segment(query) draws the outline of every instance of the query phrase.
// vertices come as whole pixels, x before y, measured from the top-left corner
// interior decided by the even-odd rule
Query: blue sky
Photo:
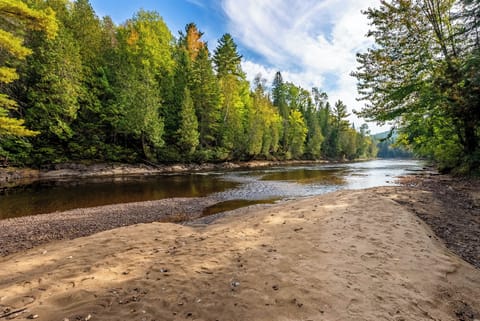
[[[371,6],[377,6],[380,0],[188,0],[90,0],[92,5],[98,16],[110,15],[117,24],[133,16],[135,12],[141,9],[157,11],[163,18],[175,37],[187,23],[194,22],[204,34],[204,39],[208,41],[211,51],[215,48],[221,35],[228,32],[233,36],[244,59],[242,66],[250,81],[259,73],[270,83],[276,71],[281,71],[284,79],[308,89],[314,86],[322,89],[328,93],[331,102],[341,99],[351,109],[361,109],[363,103],[356,101],[356,80],[349,75],[356,67],[355,54],[359,51],[363,51],[372,44],[364,36],[368,30],[367,19],[359,12]],[[379,132],[387,128],[369,124],[373,132]],[[359,126],[363,121],[351,116],[351,120]]]

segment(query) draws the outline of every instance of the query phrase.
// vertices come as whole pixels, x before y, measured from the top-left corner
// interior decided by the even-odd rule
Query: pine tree
[[[286,89],[284,81],[280,71],[278,71],[275,75],[272,85],[272,91],[273,105],[278,109],[280,114],[283,119],[288,120],[289,114],[289,107],[286,100]]]
[[[240,66],[241,62],[242,56],[238,54],[237,50],[237,46],[234,41],[230,34],[226,33],[220,39],[216,48],[214,52],[213,60],[216,68],[217,73],[217,77],[222,78],[228,75],[232,75],[237,77],[241,79],[245,79],[245,75]]]
[[[238,54],[237,47],[232,38],[229,34],[224,34],[219,41],[214,53],[213,59],[219,82],[219,87],[221,95],[221,126],[220,130],[221,140],[221,146],[227,150],[232,151],[239,155],[244,145],[244,124],[245,106],[249,96],[249,85],[245,78],[245,75],[241,68],[241,55]]]
[[[338,100],[334,105],[333,112],[332,110],[333,124],[334,128],[335,128],[340,131],[346,130],[349,126],[349,122],[346,118],[350,115],[349,114],[347,110],[347,106],[340,100]]]

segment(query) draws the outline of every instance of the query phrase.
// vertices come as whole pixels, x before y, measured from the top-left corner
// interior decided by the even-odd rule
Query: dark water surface
[[[72,180],[37,182],[19,189],[10,190],[7,195],[0,195],[0,219],[60,211],[78,208],[90,207],[120,203],[136,202],[178,197],[201,197],[234,188],[240,184],[219,178],[219,175],[158,175],[154,176],[103,178]]]
[[[395,177],[414,171],[421,171],[423,163],[416,161],[382,160],[340,164],[272,167],[265,169],[180,175],[162,175],[135,177],[105,178],[40,182],[9,191],[4,195],[0,195],[0,219],[60,211],[71,209],[121,203],[155,200],[174,197],[201,197],[208,196],[216,198],[220,202],[217,206],[207,210],[207,214],[254,204],[271,202],[275,200],[317,195],[341,189],[356,189],[390,185],[395,185]]]

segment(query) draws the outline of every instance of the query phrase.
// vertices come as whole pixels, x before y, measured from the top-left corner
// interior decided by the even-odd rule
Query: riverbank
[[[246,168],[245,169],[279,166],[307,164],[318,164],[329,163],[324,160],[312,161],[291,160],[289,161],[257,161],[212,163],[197,164],[193,163],[189,164],[155,165],[138,164],[136,165],[124,164],[104,163],[88,165],[75,163],[60,164],[54,165],[50,168],[41,170],[28,168],[18,168],[12,167],[0,168],[0,190],[3,188],[9,188],[34,182],[40,180],[49,180],[100,177],[111,177],[164,174],[175,173],[204,172],[217,170],[221,171],[226,170]]]
[[[475,182],[466,184],[463,190],[457,190],[457,182],[438,175],[405,178],[404,186],[340,192],[268,206],[239,209],[216,217],[214,221],[204,218],[185,225],[162,223],[138,224],[75,239],[49,243],[5,257],[0,259],[0,316],[18,310],[18,318],[35,317],[39,320],[165,320],[229,320],[317,320],[475,320],[480,318],[480,271],[451,252],[429,227],[416,216],[424,212],[435,218],[442,208],[447,218],[460,215],[463,208],[478,214]],[[466,206],[446,205],[457,197]],[[118,218],[132,211],[126,209]],[[469,245],[478,248],[478,242]],[[442,187],[453,192],[449,195]]]

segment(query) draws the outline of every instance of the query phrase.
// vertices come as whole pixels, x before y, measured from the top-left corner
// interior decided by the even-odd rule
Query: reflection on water
[[[423,166],[422,162],[414,160],[375,160],[373,161],[345,164],[346,174],[347,172],[346,181],[346,188],[351,189],[360,189],[381,186],[388,186],[397,185],[395,181],[397,176],[398,177],[410,172],[422,170]]]
[[[201,197],[236,187],[238,183],[220,179],[217,175],[163,175],[159,176],[126,177],[118,178],[102,178],[75,180],[67,180],[52,182],[39,182],[25,187],[20,190],[12,190],[6,195],[0,195],[0,219],[5,218],[67,210],[77,208],[98,206],[119,203],[135,202],[177,197]]]
[[[153,200],[175,197],[202,197],[208,195],[222,202],[208,211],[216,213],[223,210],[229,210],[240,207],[280,199],[317,195],[341,189],[356,189],[395,184],[395,178],[410,171],[422,170],[422,163],[417,161],[381,160],[364,162],[341,164],[320,164],[301,166],[272,167],[267,169],[209,173],[186,175],[166,175],[135,177],[84,179],[37,183],[18,190],[13,190],[5,195],[0,195],[0,219],[5,218],[102,205]]]

